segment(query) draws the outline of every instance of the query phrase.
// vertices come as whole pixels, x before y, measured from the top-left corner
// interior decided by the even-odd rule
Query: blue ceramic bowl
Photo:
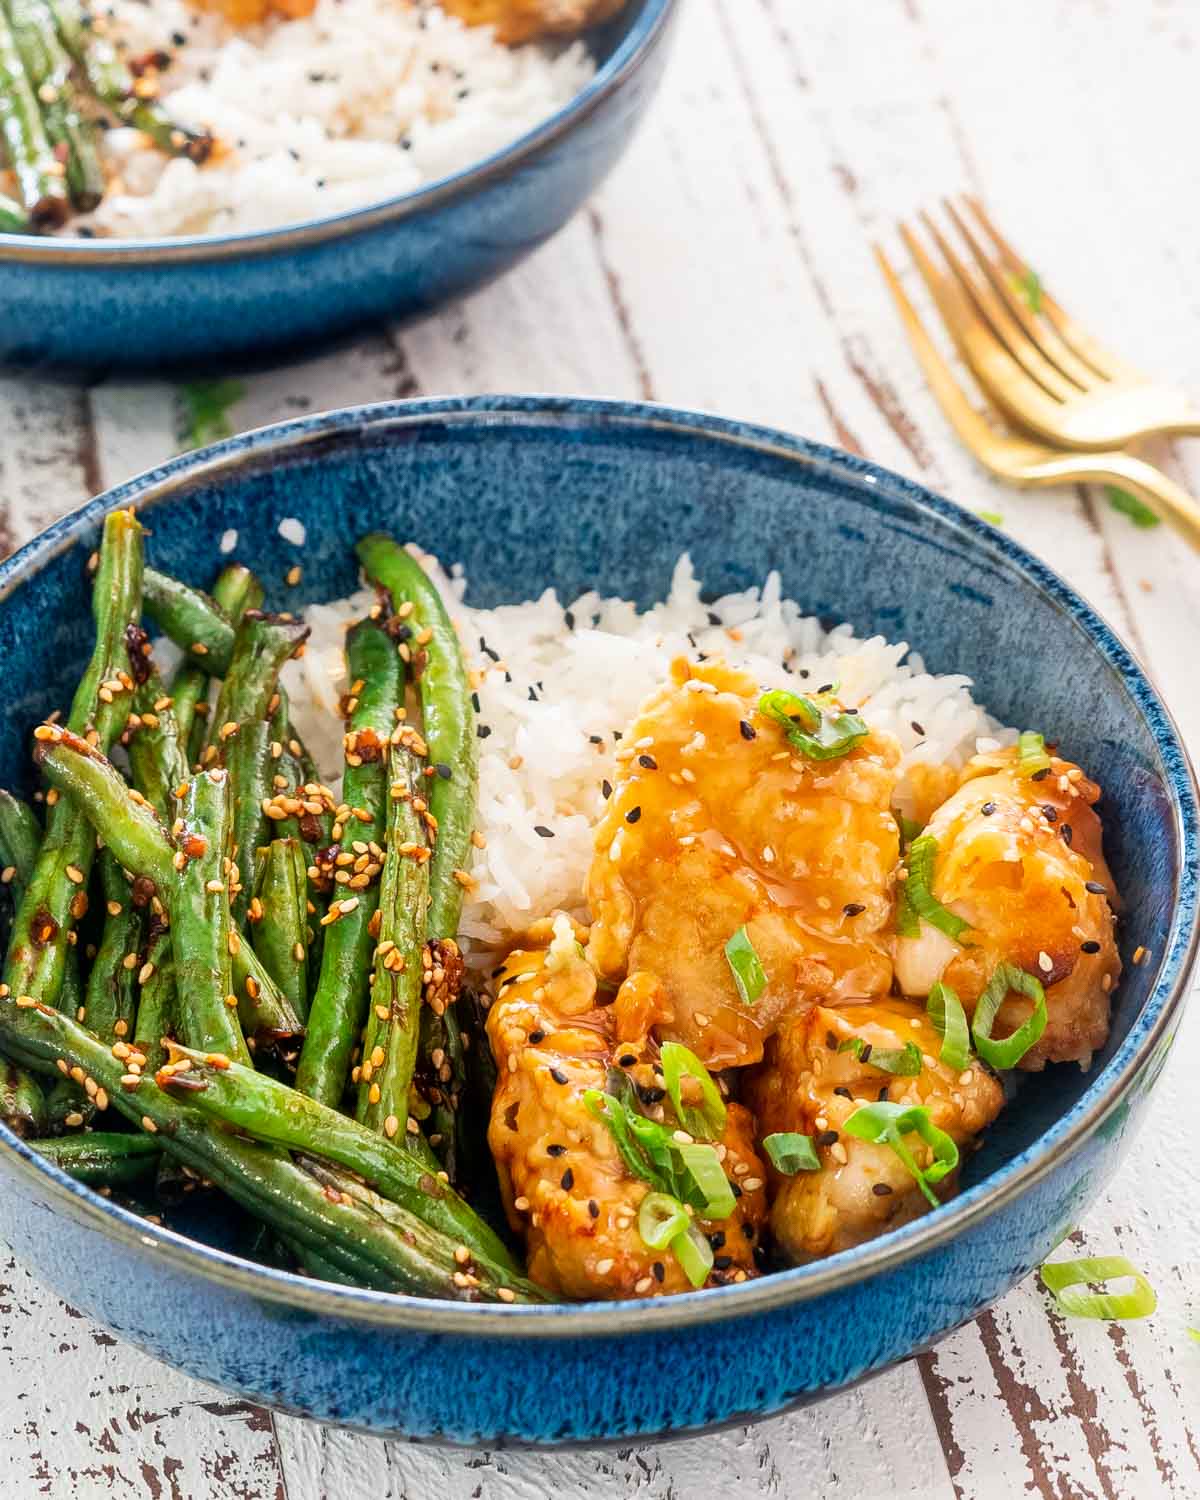
[[[750,1283],[658,1301],[542,1307],[467,1307],[312,1283],[147,1223],[71,1181],[0,1129],[0,1226],[16,1253],[68,1300],[129,1340],[209,1381],[270,1405],[376,1431],[480,1444],[589,1442],[683,1431],[776,1411],[854,1381],[924,1347],[987,1306],[1042,1261],[1110,1177],[1143,1114],[1179,1021],[1196,944],[1198,834],[1195,784],[1174,726],[1137,664],[1104,622],[1041,563],[961,509],[874,465],[779,433],[652,407],[536,398],[482,398],[378,406],[306,418],[178,459],[88,504],[0,566],[0,659],[8,711],[0,728],[0,784],[26,783],[31,724],[68,696],[90,643],[82,571],[107,509],[135,505],[150,528],[153,561],[197,584],[211,579],[220,533],[235,527],[259,549],[246,559],[275,587],[298,555],[275,531],[287,515],[307,525],[303,588],[314,601],[346,594],[357,581],[350,539],[381,526],[465,564],[474,600],[492,606],[556,585],[565,599],[592,586],[648,603],[664,594],[677,553],[688,548],[707,587],[719,594],[755,583],[772,567],[806,610],[917,643],[933,671],[966,671],[1003,720],[1040,725],[1083,761],[1104,787],[1106,846],[1125,900],[1122,952],[1144,944],[1151,959],[1128,970],[1116,997],[1112,1038],[1089,1074],[1061,1067],[1031,1078],[967,1167],[964,1192],[950,1204],[861,1248]]]
[[[37,239],[0,233],[0,364],[97,370],[219,364],[306,352],[319,340],[348,335],[366,325],[421,312],[495,277],[535,249],[562,226],[617,162],[658,87],[677,0],[629,0],[620,16],[587,38],[599,65],[594,79],[565,107],[508,148],[425,189],[369,207],[280,229],[247,234],[148,240]]]

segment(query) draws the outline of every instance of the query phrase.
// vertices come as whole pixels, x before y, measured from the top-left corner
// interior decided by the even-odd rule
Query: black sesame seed
[[[478,739],[487,739],[492,733],[491,727],[485,724],[479,724],[476,731]]]
[[[1051,767],[1045,767],[1033,773],[1030,779],[1033,781],[1039,781],[1045,779],[1050,773]]]
[[[873,1185],[872,1190],[873,1194],[878,1197],[884,1197],[892,1195],[893,1189],[886,1183],[879,1182]]]
[[[747,1221],[743,1221],[741,1227],[743,1235],[748,1241],[754,1239],[756,1231],[755,1226],[752,1222]]]
[[[850,1090],[843,1086],[838,1086],[833,1089],[834,1095],[846,1098],[852,1098],[852,1094]]]
[[[511,684],[513,680],[512,676],[510,672],[506,670],[505,673],[505,684]]]
[[[560,1157],[566,1153],[567,1147],[563,1144],[552,1144],[547,1147],[548,1154],[552,1157]]]
[[[619,741],[623,739],[623,732],[614,728],[611,732],[614,741]]]
[[[803,679],[807,679],[810,675],[809,669],[800,668],[797,674]]]
[[[606,778],[601,783],[602,796],[606,800],[611,797],[613,788],[610,782]]]
[[[835,1130],[826,1130],[816,1135],[815,1140],[815,1144],[820,1147],[828,1147],[838,1142],[839,1137],[839,1133]]]
[[[663,1262],[659,1261],[655,1261],[652,1265],[651,1270],[655,1278],[660,1284],[664,1281],[665,1275],[665,1268]]]
[[[603,736],[593,734],[589,736],[589,742],[596,745],[603,745]]]
[[[531,684],[528,689],[528,697],[529,701],[535,702],[539,701],[534,687]]]
[[[1045,819],[1052,823],[1057,821],[1058,814],[1056,809],[1052,805],[1046,804],[1040,808]]]
[[[722,1249],[726,1242],[725,1232],[718,1230],[709,1236],[709,1242],[711,1247],[714,1251],[718,1251]]]
[[[443,780],[449,781],[452,776],[452,771],[450,765],[443,763],[436,763],[435,768],[436,774]]]
[[[818,695],[821,695],[832,692],[834,686],[832,682],[821,685],[816,691]]]
[[[599,1205],[595,1199],[589,1199],[588,1206],[589,1215],[594,1219],[598,1219],[600,1212]]]
[[[741,720],[739,724],[740,731],[742,738],[748,741],[753,741],[756,737],[757,733],[753,726],[747,721]]]
[[[879,1090],[877,1097],[878,1102],[887,1102],[889,1098],[889,1086],[885,1085]]]
[[[997,806],[996,802],[988,801],[980,809],[981,815],[986,816],[991,816],[996,812]]]
[[[868,1043],[864,1043],[858,1053],[859,1062],[868,1063],[872,1050],[872,1044]]]
[[[564,612],[564,622],[569,630],[575,629],[575,618],[572,611],[568,610]]]
[[[1060,835],[1065,843],[1070,847],[1073,841],[1073,830],[1070,824],[1064,822],[1060,828]]]
[[[825,1041],[828,1050],[835,1052],[838,1050],[838,1040],[835,1034],[831,1031],[827,1031]]]
[[[481,711],[478,692],[473,692],[471,696],[472,706],[477,714]]]
[[[566,1085],[568,1081],[567,1075],[560,1069],[554,1067],[549,1070],[552,1078],[555,1082],[561,1085]]]
[[[498,654],[488,644],[485,638],[480,637],[480,650],[494,662],[499,662],[500,658]]]
[[[923,737],[925,733],[924,727],[919,722],[914,720],[910,724],[911,729],[918,735]]]
[[[1081,952],[1089,954],[1093,954],[1100,951],[1100,946],[1099,942],[1093,940],[1089,940],[1081,943]]]
[[[545,1038],[545,1032],[540,1028],[528,1033],[528,1042],[533,1045],[539,1045]]]
[[[560,1182],[562,1189],[569,1192],[573,1188],[574,1182],[574,1176],[572,1168],[567,1168],[562,1175]]]
[[[537,835],[545,839],[553,838],[555,836],[552,830],[543,825],[535,825],[534,830]]]
[[[666,1097],[666,1089],[656,1086],[647,1086],[637,1085],[636,1089],[639,1099],[644,1103],[651,1105],[659,1103]]]
[[[1085,889],[1091,893],[1099,895],[1107,895],[1107,891],[1106,887],[1098,882],[1092,881],[1085,882]]]
[[[716,1256],[713,1263],[714,1267],[719,1270],[726,1270],[732,1265],[733,1259],[731,1255],[725,1254],[724,1255]]]
[[[743,1196],[741,1187],[736,1182],[730,1181],[729,1185],[735,1199],[739,1199]]]
[[[717,627],[722,624],[721,617],[711,610],[707,612],[707,619],[710,626]]]
[[[641,814],[641,810],[640,806],[635,806],[626,813],[625,818],[626,822],[630,824],[635,824],[640,818]]]
[[[864,904],[855,902],[851,902],[846,904],[843,908],[844,915],[851,917],[859,915],[866,909]]]
[[[625,1053],[618,1059],[620,1067],[630,1067],[636,1064],[637,1059],[635,1054],[630,1053]]]
[[[650,770],[657,770],[658,766],[656,761],[650,754],[641,754],[638,758],[638,764],[643,768]]]

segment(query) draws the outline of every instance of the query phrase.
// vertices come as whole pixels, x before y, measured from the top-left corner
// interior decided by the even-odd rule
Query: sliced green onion
[[[707,1219],[725,1219],[734,1211],[736,1200],[717,1153],[712,1146],[698,1143],[675,1143],[675,1149],[696,1190],[687,1200]]]
[[[908,818],[898,810],[893,810],[893,816],[897,824],[902,844],[907,845],[920,835],[924,825],[917,821]]]
[[[637,1226],[640,1237],[648,1249],[657,1250],[665,1248],[681,1233],[685,1232],[689,1225],[689,1218],[683,1205],[675,1197],[653,1190],[644,1197],[639,1207]]]
[[[775,1170],[784,1175],[790,1176],[802,1171],[820,1170],[821,1164],[810,1136],[795,1132],[775,1132],[763,1138],[762,1146]]]
[[[887,1145],[894,1151],[933,1207],[941,1204],[931,1187],[957,1168],[959,1160],[958,1148],[951,1137],[933,1124],[929,1109],[925,1106],[907,1106],[882,1101],[858,1107],[843,1124],[841,1132],[875,1144]],[[903,1140],[903,1134],[916,1132],[934,1153],[934,1161],[926,1169],[919,1166]]]
[[[725,1132],[727,1112],[721,1093],[707,1068],[691,1050],[679,1043],[666,1041],[662,1046],[660,1060],[665,1085],[681,1127],[690,1134],[703,1140],[719,1140]],[[688,1106],[681,1098],[681,1080],[687,1076],[699,1085],[702,1101],[699,1107]]]
[[[1200,1328],[1196,1328],[1188,1327],[1185,1331],[1190,1339],[1200,1344]]]
[[[921,934],[920,920],[916,910],[909,896],[909,879],[898,883],[897,888],[896,929],[898,936],[908,938],[919,938]]]
[[[975,1049],[981,1057],[996,1069],[1013,1069],[1044,1034],[1048,1018],[1044,990],[1037,978],[1013,964],[998,965],[976,1005],[971,1027]],[[991,1031],[997,1012],[1009,993],[1014,990],[1034,1001],[1034,1010],[1025,1022],[1007,1038],[996,1040],[991,1037]]]
[[[932,835],[921,835],[912,842],[906,858],[907,878],[902,884],[896,929],[904,936],[919,936],[919,924],[915,931],[904,929],[914,925],[915,918],[923,919],[961,945],[962,934],[970,930],[970,924],[939,902],[932,893],[933,869],[938,849],[937,840]]]
[[[748,935],[746,927],[742,925],[725,944],[725,955],[736,986],[743,1002],[747,1004],[755,1004],[767,983],[766,973]]]
[[[996,527],[1002,527],[1004,523],[1004,518],[1003,514],[995,511],[980,509],[977,513],[980,518],[992,525]]]
[[[1059,1310],[1066,1315],[1108,1321],[1142,1318],[1153,1313],[1157,1305],[1156,1294],[1143,1274],[1124,1256],[1087,1257],[1061,1262],[1046,1263],[1040,1269],[1041,1280],[1054,1295]],[[1074,1290],[1081,1285],[1102,1284],[1121,1277],[1133,1278],[1134,1286],[1130,1291],[1113,1293]]]
[[[967,1019],[959,998],[952,987],[939,981],[931,987],[927,1001],[927,1011],[932,1025],[942,1039],[939,1060],[957,1072],[962,1072],[968,1065],[970,1058],[970,1037]]]
[[[869,735],[869,726],[857,713],[850,711],[833,712],[820,706],[811,699],[783,690],[772,690],[759,699],[758,712],[782,725],[790,744],[811,760],[828,760],[842,757]]]
[[[922,1053],[915,1043],[907,1041],[902,1049],[884,1049],[872,1047],[861,1038],[854,1037],[840,1043],[837,1049],[838,1053],[851,1052],[867,1065],[896,1076],[918,1076],[922,1067]]]
[[[676,1236],[670,1247],[693,1287],[698,1288],[703,1286],[713,1265],[714,1253],[708,1239],[692,1224],[685,1232]]]
[[[1107,485],[1105,489],[1105,494],[1111,508],[1119,513],[1126,515],[1137,527],[1146,529],[1158,526],[1162,518],[1139,498],[1129,491],[1116,486]]]
[[[1045,748],[1044,736],[1039,733],[1031,731],[1024,731],[1018,737],[1018,769],[1022,774],[1030,777],[1050,769],[1052,762]]]

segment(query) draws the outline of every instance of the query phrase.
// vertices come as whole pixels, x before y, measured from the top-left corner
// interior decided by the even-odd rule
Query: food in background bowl
[[[1003,729],[971,697],[966,678],[931,676],[905,646],[824,628],[781,595],[780,579],[706,603],[685,556],[667,600],[647,611],[595,593],[477,611],[436,563],[375,534],[357,546],[369,589],[297,617],[262,612],[263,588],[245,567],[226,566],[209,597],[144,567],[142,527],[131,512],[112,512],[94,562],[97,645],[67,718],[34,730],[35,759],[48,786],[46,827],[12,797],[0,802],[0,839],[17,902],[0,1007],[0,1044],[11,1059],[4,1118],[71,1174],[118,1191],[149,1180],[218,1186],[263,1226],[261,1252],[322,1280],[466,1301],[643,1298],[732,1283],[851,1247],[917,1217],[954,1193],[960,1162],[1005,1105],[1001,1076],[1067,1061],[1086,1067],[1108,1037],[1111,993],[1121,967],[1113,936],[1116,893],[1102,853],[1097,786],[1035,733]],[[144,611],[176,644],[169,683],[141,622]]]
[[[569,7],[555,24],[535,6],[522,9],[520,22],[503,6],[477,15],[428,0],[289,0],[283,5],[241,0],[199,8],[185,0],[14,0],[0,26],[8,165],[0,206],[0,230],[36,232],[65,225],[68,234],[143,238],[249,232],[336,214],[416,190],[502,150],[571,100],[594,74],[594,64],[578,34],[583,25],[614,15],[621,5]]]

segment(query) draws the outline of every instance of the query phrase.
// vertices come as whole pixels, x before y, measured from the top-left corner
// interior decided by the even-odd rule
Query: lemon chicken
[[[553,924],[543,923],[506,959],[486,1026],[499,1073],[488,1134],[512,1226],[526,1238],[529,1276],[545,1287],[573,1299],[652,1296],[745,1279],[754,1273],[755,1255],[766,1219],[765,1171],[753,1145],[754,1123],[749,1111],[733,1101],[724,1106],[724,1128],[706,1155],[728,1197],[729,1212],[718,1219],[691,1215],[710,1270],[689,1277],[679,1253],[647,1243],[645,1207],[653,1185],[631,1171],[608,1119],[621,1105],[610,1091],[613,1070],[637,1096],[638,1118],[646,1121],[660,1152],[700,1144],[678,1126],[645,1029],[645,987],[636,980],[613,1003],[598,1004],[596,974],[582,957],[578,931],[561,914]]]
[[[897,939],[895,959],[897,986],[906,995],[925,996],[938,980],[952,986],[969,1014],[1000,964],[1009,963],[1037,978],[1045,991],[1047,1022],[1043,1035],[1019,1062],[1022,1069],[1037,1070],[1049,1062],[1075,1061],[1085,1068],[1108,1036],[1111,991],[1122,969],[1114,936],[1115,887],[1101,848],[1101,822],[1095,810],[1100,788],[1075,764],[1047,753],[1024,757],[1016,747],[974,757],[961,773],[957,790],[935,811],[923,833],[932,843],[930,895],[967,927],[956,939],[928,920],[920,920],[913,934]],[[1029,1017],[1034,1001],[1011,992],[996,1013],[995,1034],[1008,1035]]]
[[[507,44],[517,44],[545,38],[567,38],[576,36],[589,27],[601,24],[617,15],[624,7],[626,0],[442,0],[443,8],[470,25],[488,25],[494,28],[498,39]]]
[[[820,1167],[785,1175],[773,1171],[771,1226],[776,1246],[794,1261],[803,1261],[851,1247],[916,1217],[930,1206],[921,1184],[892,1145],[858,1137],[844,1128],[857,1112],[882,1102],[927,1111],[927,1124],[946,1135],[964,1152],[1000,1111],[1004,1093],[993,1075],[975,1058],[962,1070],[940,1060],[942,1042],[921,1005],[897,999],[835,1009],[819,1005],[787,1020],[772,1043],[765,1063],[748,1082],[745,1098],[757,1114],[760,1136],[796,1132],[811,1139]],[[905,1132],[902,1144],[922,1170],[933,1164],[933,1149],[920,1135]],[[935,1196],[949,1196],[956,1184],[954,1170],[939,1179]]]
[[[886,996],[891,987],[892,890],[898,856],[898,828],[890,810],[900,751],[891,735],[865,731],[845,754],[817,760],[796,750],[784,725],[759,710],[761,692],[751,677],[716,661],[699,665],[674,661],[669,682],[647,704],[622,739],[621,768],[597,831],[588,894],[593,920],[587,956],[601,976],[614,982],[632,971],[655,976],[667,1009],[659,1023],[659,1035],[685,1043],[711,1068],[755,1064],[784,1013],[817,1003]],[[725,950],[739,932],[757,956],[764,979],[751,1000],[740,989]]]

